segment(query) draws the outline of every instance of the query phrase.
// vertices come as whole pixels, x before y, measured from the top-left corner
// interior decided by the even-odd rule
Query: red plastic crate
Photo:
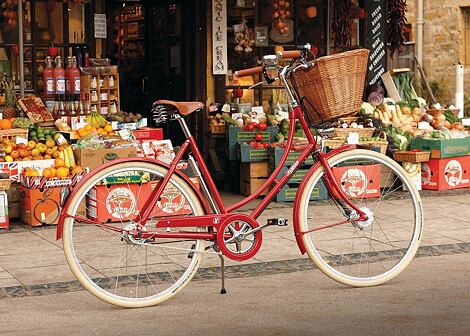
[[[332,168],[333,173],[345,193],[352,198],[374,198],[380,196],[380,175],[381,164],[374,164],[372,165],[362,165],[339,167]]]
[[[428,162],[422,163],[422,185],[423,189],[434,190],[446,190],[470,187],[470,156],[463,156],[459,157],[456,157],[440,159],[430,159]]]

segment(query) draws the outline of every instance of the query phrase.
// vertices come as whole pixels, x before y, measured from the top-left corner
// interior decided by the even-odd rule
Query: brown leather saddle
[[[165,105],[173,107],[182,115],[185,116],[203,108],[204,104],[200,102],[176,102],[168,100],[158,100],[155,104],[161,105]]]

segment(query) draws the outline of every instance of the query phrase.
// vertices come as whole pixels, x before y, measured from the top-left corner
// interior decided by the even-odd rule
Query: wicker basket
[[[393,156],[394,160],[400,162],[407,162],[416,163],[425,162],[429,161],[431,152],[425,152],[399,151],[394,151]]]
[[[211,134],[224,134],[225,132],[225,125],[215,124],[210,124],[210,130]]]
[[[297,86],[300,97],[298,97],[302,102],[312,122],[317,124],[343,116],[351,115],[358,112],[362,101],[369,51],[366,49],[359,49],[333,55],[322,57],[317,59],[315,66],[306,70],[299,70],[294,73],[294,85]]]
[[[15,128],[14,129],[2,130],[0,130],[0,141],[7,140],[9,140],[14,141],[17,136],[19,136],[23,138],[28,139],[28,131],[27,129]]]
[[[454,109],[427,109],[426,112],[427,113],[430,115],[435,116],[436,114],[443,113],[447,110],[449,110],[453,113],[454,117],[455,115],[457,118],[460,111],[460,109],[458,108]]]
[[[0,190],[9,190],[11,185],[12,181],[11,179],[0,179]]]
[[[333,132],[333,134],[332,138],[338,138],[345,139],[348,137],[349,133],[358,133],[360,138],[363,137],[372,137],[375,131],[375,128],[335,128]]]

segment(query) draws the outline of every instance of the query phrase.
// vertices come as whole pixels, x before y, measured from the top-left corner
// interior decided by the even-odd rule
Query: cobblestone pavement
[[[61,241],[55,241],[55,227],[32,228],[14,226],[13,230],[0,234],[0,298],[19,296],[30,296],[81,290],[81,286],[76,281],[67,264],[62,249]],[[470,252],[470,195],[468,191],[453,190],[449,192],[422,192],[425,219],[424,234],[418,256],[443,255]],[[242,263],[227,261],[226,275],[230,278],[302,271],[314,268],[307,256],[301,256],[292,231],[292,226],[287,227],[270,227],[263,231],[263,246],[256,256],[249,261]],[[220,277],[218,256],[208,255],[204,260],[195,280],[214,279]],[[259,218],[259,223],[264,223],[269,217],[286,217],[292,224],[292,212],[291,205],[275,204]],[[231,199],[228,203],[232,203],[237,199]]]

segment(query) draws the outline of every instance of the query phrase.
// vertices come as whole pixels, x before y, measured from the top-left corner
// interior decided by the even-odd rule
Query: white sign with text
[[[227,7],[226,0],[212,0],[212,37],[213,71],[213,75],[223,75],[227,74],[228,61],[227,60]]]

